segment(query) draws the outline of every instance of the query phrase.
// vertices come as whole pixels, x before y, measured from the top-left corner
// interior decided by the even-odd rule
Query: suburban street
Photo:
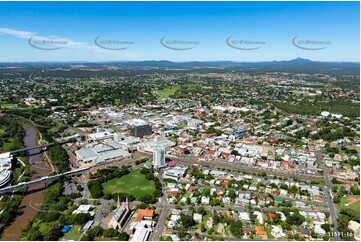
[[[315,152],[317,159],[317,161],[320,167],[322,168],[325,181],[325,186],[323,186],[324,199],[330,211],[331,216],[334,230],[334,236],[335,240],[340,240],[340,238],[338,230],[338,223],[337,219],[338,217],[338,213],[334,205],[333,200],[330,193],[332,192],[332,183],[329,178],[329,171],[327,167],[323,164],[322,157],[322,151],[317,151]]]

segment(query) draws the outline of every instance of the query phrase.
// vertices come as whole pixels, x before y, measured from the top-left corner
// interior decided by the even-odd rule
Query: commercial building
[[[241,127],[237,128],[234,128],[233,131],[233,135],[236,137],[234,138],[238,138],[246,136],[247,132],[245,128]]]
[[[133,222],[130,227],[130,230],[133,235],[131,241],[147,241],[152,230],[151,227],[155,226],[154,225],[153,216],[154,218],[154,211],[149,209],[139,209],[137,214]]]
[[[156,146],[153,153],[153,167],[156,168],[162,168],[167,166],[167,164],[165,162],[165,151],[164,147],[158,146]]]
[[[110,142],[103,144],[97,143],[93,143],[87,146],[76,151],[75,152],[78,161],[86,163],[94,162],[95,164],[96,165],[101,164],[108,163],[124,158],[131,157],[131,154],[125,150],[121,148],[123,146],[118,143],[113,141],[114,142]]]
[[[152,134],[152,129],[151,125],[147,121],[140,119],[132,119],[125,122],[125,123],[129,125],[129,132],[131,136],[139,137],[141,138],[145,136],[148,136]]]
[[[174,142],[169,140],[164,137],[160,136],[155,136],[154,139],[143,142],[138,144],[138,150],[146,152],[154,152],[155,147],[158,146],[162,147],[165,149],[169,148],[176,145]]]
[[[186,173],[188,168],[179,167],[175,167],[170,169],[169,169],[164,172],[164,177],[166,178],[170,178],[176,180],[177,180],[182,177],[184,177]]]
[[[92,133],[88,135],[89,140],[96,141],[105,139],[109,139],[114,137],[113,131],[111,130],[106,129],[99,126],[98,126],[95,133]]]
[[[152,231],[152,229],[150,228],[148,228],[148,226],[142,222],[138,223],[132,224],[131,229],[135,231],[133,235],[131,240],[130,241],[134,242],[143,241],[147,241]]]

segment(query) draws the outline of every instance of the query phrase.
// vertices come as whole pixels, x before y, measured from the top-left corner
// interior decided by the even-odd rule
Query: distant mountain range
[[[179,62],[173,62],[165,60],[155,61],[156,60],[140,61],[118,61],[96,62],[75,61],[73,62],[34,62],[0,63],[0,67],[10,66],[33,67],[62,67],[64,68],[76,65],[80,65],[84,67],[91,67],[91,68],[103,66],[109,66],[143,68],[154,68],[167,70],[168,69],[184,68],[189,69],[210,69],[222,69],[239,71],[260,73],[265,72],[279,72],[302,73],[308,73],[310,74],[319,73],[335,75],[359,75],[360,66],[360,62],[329,62],[313,61],[308,59],[298,58],[290,60],[275,61],[253,62],[216,61],[201,61]]]

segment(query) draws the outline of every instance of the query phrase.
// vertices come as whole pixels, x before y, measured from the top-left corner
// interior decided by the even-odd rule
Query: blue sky
[[[360,11],[359,2],[0,2],[0,62],[13,61],[93,61],[160,60],[183,61],[203,60],[261,61],[284,60],[300,57],[321,61],[359,61]],[[94,40],[99,36],[100,40],[129,41],[133,44],[122,45],[130,48],[122,50],[109,50],[96,46]],[[32,47],[28,42],[31,37],[37,40],[64,40],[66,45],[35,45],[42,47],[63,47],[55,50],[44,50]],[[163,36],[165,41],[177,40],[192,41],[189,45],[171,45],[177,47],[194,47],[183,51],[165,48],[159,41]],[[323,41],[308,47],[327,47],[321,50],[307,50],[293,46],[292,41],[295,36],[299,40]],[[240,40],[255,41],[259,43],[246,45],[233,42],[235,47],[258,47],[254,50],[241,50],[229,47],[225,42],[230,36],[232,40]],[[121,45],[107,45],[113,48]]]

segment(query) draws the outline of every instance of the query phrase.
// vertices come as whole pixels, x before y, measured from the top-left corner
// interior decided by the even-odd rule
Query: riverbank
[[[14,220],[4,230],[0,238],[0,241],[14,241],[19,240],[23,227],[34,217],[37,212],[35,208],[39,208],[44,200],[44,196],[43,194],[45,186],[44,184],[40,184],[29,187],[28,189],[24,194],[24,196],[21,202],[16,216]],[[25,153],[29,163],[30,167],[31,176],[30,180],[34,180],[40,177],[47,176],[51,172],[51,168],[48,165],[42,154],[40,149],[36,149],[34,150],[28,151]],[[40,133],[34,125],[28,122],[24,122],[23,127],[26,133],[23,142],[25,147],[32,147],[37,145],[40,138],[39,133]]]

